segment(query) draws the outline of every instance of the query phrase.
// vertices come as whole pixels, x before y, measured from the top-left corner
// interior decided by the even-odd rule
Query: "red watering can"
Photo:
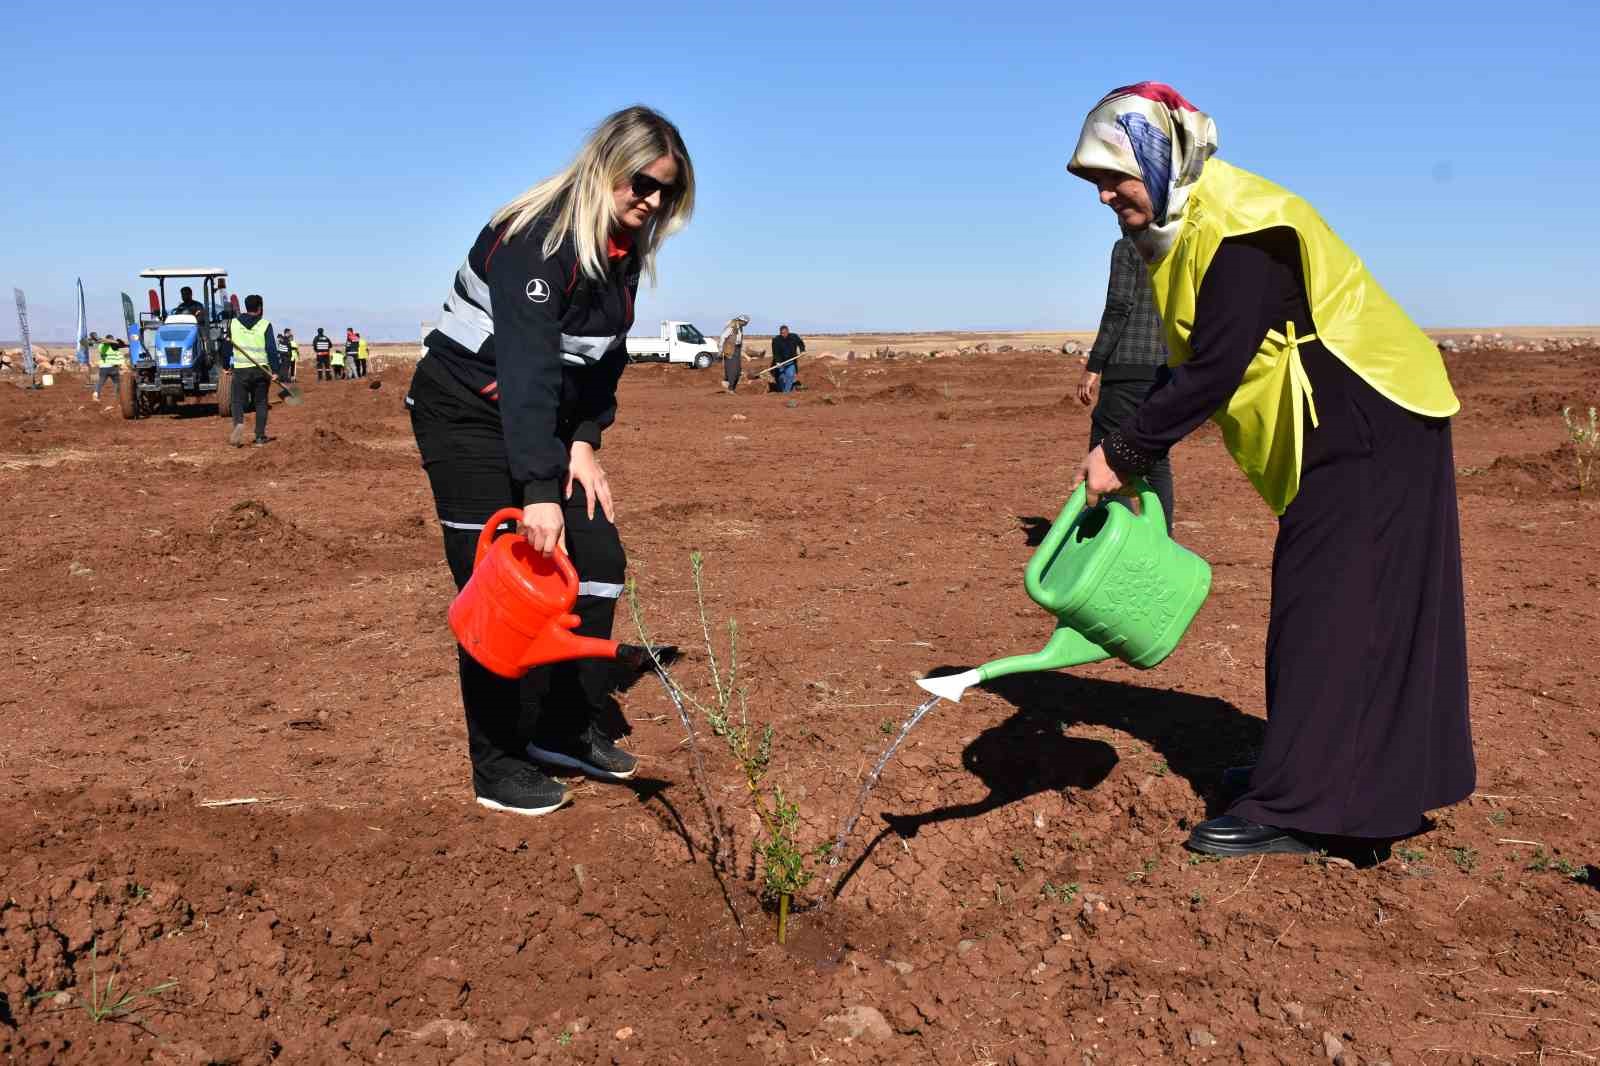
[[[507,507],[493,514],[479,536],[472,576],[453,601],[448,612],[449,625],[461,646],[480,664],[499,676],[514,680],[540,665],[585,658],[626,659],[642,665],[647,654],[645,649],[608,640],[575,635],[570,632],[581,620],[571,612],[579,591],[579,578],[569,559],[559,546],[550,558],[539,554],[520,535],[494,536],[501,524],[521,519],[521,510]]]

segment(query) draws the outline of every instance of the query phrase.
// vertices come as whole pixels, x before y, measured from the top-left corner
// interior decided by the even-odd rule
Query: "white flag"
[[[19,322],[23,356],[23,371],[31,376],[35,373],[36,365],[31,346],[31,340],[25,298],[22,290],[14,288],[14,293]]]
[[[77,338],[77,360],[79,364],[87,366],[89,362],[89,352],[88,347],[84,293],[81,278],[77,278],[78,301]]]

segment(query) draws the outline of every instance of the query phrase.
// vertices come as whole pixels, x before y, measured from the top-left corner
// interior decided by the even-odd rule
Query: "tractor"
[[[227,271],[213,268],[149,268],[139,274],[144,278],[156,280],[159,286],[148,290],[149,311],[139,313],[137,345],[129,349],[137,355],[120,379],[119,396],[123,417],[130,419],[166,412],[173,412],[190,401],[215,399],[220,416],[231,415],[227,362],[228,319],[238,313],[237,296],[224,296]],[[201,294],[193,304],[169,306],[165,283],[174,279],[200,279]]]

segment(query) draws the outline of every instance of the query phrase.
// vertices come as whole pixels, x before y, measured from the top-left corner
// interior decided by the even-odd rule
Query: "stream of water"
[[[854,810],[843,824],[829,855],[829,867],[836,867],[840,862],[844,847],[863,812],[870,793],[879,779],[884,768],[912,730],[940,700],[940,696],[934,695],[918,706],[902,725],[899,733],[885,751],[864,781]]]

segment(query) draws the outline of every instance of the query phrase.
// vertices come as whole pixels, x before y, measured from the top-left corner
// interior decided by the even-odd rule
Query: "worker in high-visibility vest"
[[[330,348],[329,357],[329,367],[330,379],[334,378],[343,379],[346,375],[344,348],[335,342]]]
[[[94,394],[94,401],[99,401],[106,382],[110,380],[115,388],[120,386],[120,370],[126,364],[125,351],[128,345],[119,339],[109,335],[99,341],[97,349],[98,369]]]
[[[332,380],[331,355],[333,346],[332,339],[326,335],[324,328],[319,327],[312,341],[315,365],[316,380]]]
[[[357,333],[357,376],[363,378],[368,375],[368,368],[369,348],[364,336]]]
[[[254,446],[268,444],[267,429],[269,382],[281,373],[281,358],[271,323],[263,318],[263,298],[257,294],[246,296],[243,313],[229,320],[229,337],[231,349],[231,406],[233,422],[229,442],[236,447],[244,445],[243,415],[247,395],[253,399],[255,411],[255,427]]]
[[[284,356],[286,369],[284,376],[287,381],[295,381],[297,374],[297,365],[299,354],[299,347],[291,329],[286,327],[278,338],[280,354]]]
[[[345,376],[352,379],[360,376],[359,350],[360,352],[359,336],[353,329],[347,327],[347,333],[344,351]]]

